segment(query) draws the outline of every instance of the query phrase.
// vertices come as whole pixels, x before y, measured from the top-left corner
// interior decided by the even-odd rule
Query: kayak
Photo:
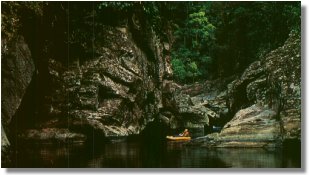
[[[187,137],[177,136],[167,136],[166,138],[169,140],[191,140],[191,137]]]

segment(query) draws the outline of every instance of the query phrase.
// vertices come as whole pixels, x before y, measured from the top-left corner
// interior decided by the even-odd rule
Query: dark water
[[[192,168],[220,168],[224,167],[243,168],[272,168],[297,167],[301,167],[301,157],[299,151],[279,149],[272,150],[258,149],[226,149],[207,149],[199,147],[190,147],[186,146],[181,142],[169,142],[161,144],[147,144],[134,141],[119,141],[103,144],[98,144],[95,146],[74,144],[68,145],[46,144],[25,144],[19,148],[16,152],[12,154],[12,162],[5,166],[14,167],[94,167],[98,168],[109,167],[109,168],[122,167],[130,168],[137,167],[168,167],[175,168],[179,167]]]

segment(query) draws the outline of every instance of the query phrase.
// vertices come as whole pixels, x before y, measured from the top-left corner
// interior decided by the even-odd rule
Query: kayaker
[[[184,137],[189,137],[190,133],[189,133],[188,129],[185,129],[181,134],[180,132],[179,136]]]

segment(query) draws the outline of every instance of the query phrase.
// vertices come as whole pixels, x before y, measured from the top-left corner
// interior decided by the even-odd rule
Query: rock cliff
[[[153,52],[147,53],[141,48],[137,46],[132,32],[129,26],[115,27],[103,26],[100,31],[96,35],[93,47],[97,55],[86,59],[83,63],[72,65],[68,69],[62,64],[53,59],[49,60],[49,70],[54,86],[50,97],[50,115],[57,116],[53,123],[67,125],[70,129],[81,132],[87,126],[96,130],[96,133],[100,133],[105,136],[127,136],[133,134],[137,134],[150,122],[154,120],[159,111],[162,107],[162,95],[161,91],[162,87],[163,77],[167,77],[171,74],[169,66],[166,61],[168,55],[163,55],[163,51],[168,52],[163,46],[163,42],[156,36],[154,32],[149,32],[148,36],[150,41],[148,46]],[[61,127],[59,126],[48,126],[51,127]]]
[[[213,127],[217,127],[221,126],[227,122],[230,118],[229,110],[226,101],[227,98],[226,89],[227,84],[232,81],[235,77],[231,76],[231,77],[210,81],[202,82],[197,82],[191,85],[187,85],[181,86],[176,84],[172,82],[165,82],[163,90],[163,103],[164,109],[170,111],[161,113],[166,116],[166,120],[169,124],[172,129],[187,128],[192,131],[192,137],[202,136],[211,132]]]
[[[97,136],[101,138],[112,136],[125,136],[138,134],[151,122],[158,119],[160,111],[163,107],[162,98],[163,81],[172,77],[169,56],[172,42],[167,35],[168,31],[161,31],[159,36],[139,7],[122,17],[121,12],[107,11],[99,12],[103,14],[93,14],[91,3],[85,3],[85,12],[93,16],[81,19],[79,27],[87,30],[86,34],[71,26],[75,19],[68,16],[76,17],[80,12],[73,9],[81,4],[58,3],[44,3],[39,6],[32,4],[21,4],[15,3],[5,4],[5,25],[11,17],[17,21],[13,33],[5,26],[2,31],[6,34],[2,39],[2,122],[3,130],[7,132],[8,140],[12,137],[36,140],[40,138],[62,140],[74,140],[75,135],[77,140],[92,139]],[[116,16],[114,21],[99,19],[106,13]],[[6,41],[7,36],[13,36],[14,40]],[[7,136],[3,134],[2,140],[7,142]],[[16,7],[15,12],[11,9]]]
[[[280,146],[283,142],[291,139],[300,140],[301,138],[301,47],[301,43],[300,36],[295,34],[290,34],[290,36],[283,46],[271,52],[262,59],[251,64],[240,77],[228,85],[227,92],[227,103],[230,111],[236,113],[230,122],[225,124],[221,132],[211,134],[203,138],[197,139],[194,143],[210,147],[269,147]]]
[[[170,56],[173,40],[167,27],[159,32],[151,25],[142,10],[137,8],[124,15],[119,11],[108,10],[97,15],[93,10],[93,4],[85,3],[85,14],[75,9],[80,4],[60,3],[43,3],[36,13],[31,6],[17,4],[16,8],[4,8],[4,24],[2,41],[2,119],[2,145],[8,145],[10,140],[14,137],[37,140],[84,141],[89,139],[124,136],[139,134],[150,124],[155,127],[160,122],[173,129],[189,128],[196,137],[216,131],[222,131],[198,139],[193,142],[207,146],[227,147],[250,146],[277,146],[287,139],[301,139],[301,76],[300,37],[292,34],[283,46],[273,51],[261,59],[251,64],[238,79],[234,76],[181,86],[173,82],[170,61]],[[13,33],[7,33],[9,18],[16,22]],[[114,20],[106,19],[105,14],[116,16]],[[74,22],[80,28],[74,29]],[[79,15],[84,16],[80,21]]]
[[[18,109],[23,99],[29,85],[34,75],[35,71],[35,67],[33,59],[31,53],[27,44],[22,36],[16,36],[10,40],[3,38],[2,41],[2,60],[1,67],[2,71],[1,84],[2,85],[1,90],[2,97],[1,98],[1,119],[2,125],[1,127],[3,132],[2,135],[2,146],[9,145],[5,131],[9,131],[9,126],[11,122],[14,115],[16,115]],[[7,133],[10,134],[10,132]]]

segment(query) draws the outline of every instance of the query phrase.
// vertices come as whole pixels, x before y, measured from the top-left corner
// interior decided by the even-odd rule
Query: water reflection
[[[160,144],[151,144],[135,142],[124,141],[120,142],[113,142],[105,144],[89,145],[77,145],[33,144],[26,144],[18,148],[12,155],[12,163],[7,166],[14,167],[93,167],[97,168],[108,167],[112,168],[127,167],[171,167],[175,168],[179,167],[194,168],[223,168],[227,167],[240,168],[263,168],[300,167],[300,153],[289,154],[281,149],[272,150],[258,149],[209,149],[198,147],[190,147],[186,146],[181,142],[164,142]]]

